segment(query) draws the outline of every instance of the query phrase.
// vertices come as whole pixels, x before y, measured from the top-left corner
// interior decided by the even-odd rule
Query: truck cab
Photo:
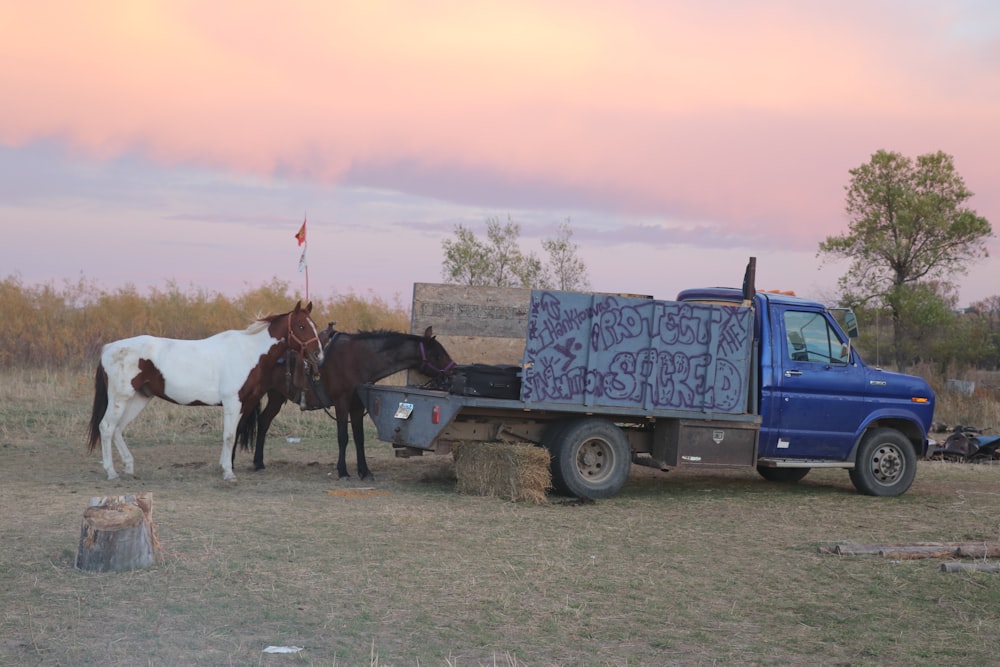
[[[868,367],[831,310],[817,302],[782,293],[756,292],[754,299],[754,331],[758,373],[755,399],[761,416],[757,469],[765,478],[780,481],[797,481],[815,467],[847,467],[857,489],[871,495],[898,495],[912,484],[917,459],[925,454],[934,407],[934,392],[922,378]],[[742,303],[745,295],[739,289],[713,288],[682,290],[676,301],[727,304]]]

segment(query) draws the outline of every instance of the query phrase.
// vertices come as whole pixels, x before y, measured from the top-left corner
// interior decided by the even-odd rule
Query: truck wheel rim
[[[905,467],[905,463],[901,453],[897,448],[889,445],[885,445],[876,448],[870,461],[870,467],[875,478],[879,482],[885,484],[890,484],[899,478]]]
[[[582,444],[576,456],[578,470],[585,479],[592,482],[600,482],[612,474],[614,466],[614,452],[608,443],[601,439],[590,439]]]

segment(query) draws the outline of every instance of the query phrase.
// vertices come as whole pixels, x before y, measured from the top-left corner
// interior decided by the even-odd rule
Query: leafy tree
[[[576,253],[577,246],[571,242],[572,232],[569,219],[559,224],[556,237],[552,239],[543,239],[542,244],[543,249],[548,253],[549,261],[545,271],[545,282],[554,289],[565,291],[585,291],[590,289],[586,266]]]
[[[456,240],[447,239],[442,242],[445,257],[442,269],[442,277],[449,282],[470,285],[487,285],[490,279],[489,251],[486,245],[476,238],[475,233],[470,229],[461,224],[457,224],[455,228]]]
[[[919,156],[914,161],[898,153],[879,150],[868,163],[849,171],[852,177],[847,189],[846,211],[850,220],[848,233],[829,237],[819,244],[819,254],[852,259],[847,273],[838,280],[847,300],[857,303],[875,299],[888,307],[892,315],[896,366],[902,371],[906,366],[906,339],[911,321],[906,318],[906,301],[914,294],[909,288],[916,284],[935,279],[948,284],[954,275],[965,274],[967,263],[988,255],[984,239],[993,235],[990,223],[964,204],[973,196],[955,169],[952,157],[940,151]]]
[[[542,272],[541,262],[532,253],[524,254],[517,245],[521,227],[509,219],[504,226],[495,217],[487,220],[487,242],[480,241],[472,230],[460,224],[456,225],[456,240],[446,239],[443,243],[445,258],[442,272],[444,279],[450,282],[475,286],[530,287],[536,284]]]
[[[567,221],[561,225],[556,238],[543,240],[542,245],[549,255],[550,263],[546,266],[533,253],[521,251],[519,246],[520,226],[509,218],[505,225],[495,218],[487,218],[486,241],[479,240],[471,229],[460,224],[455,227],[455,239],[445,239],[442,243],[444,254],[442,276],[448,282],[477,286],[574,289],[589,289],[585,264],[575,256],[576,246],[570,242],[572,232]]]
[[[950,284],[929,281],[901,287],[897,304],[903,320],[910,323],[907,336],[902,342],[902,350],[896,350],[896,358],[903,358],[906,364],[930,361],[937,361],[943,375],[951,363],[958,360],[960,350],[955,347],[954,333],[959,322],[955,310],[958,299],[957,292]]]
[[[996,360],[996,337],[992,334],[986,321],[974,314],[952,313],[953,321],[949,326],[940,329],[932,353],[942,378],[947,379],[952,370],[960,371],[969,368],[993,368]]]
[[[994,370],[1000,368],[1000,295],[994,295],[970,305],[966,317],[976,317],[985,330],[984,336],[985,340],[979,347],[976,362],[977,366]]]

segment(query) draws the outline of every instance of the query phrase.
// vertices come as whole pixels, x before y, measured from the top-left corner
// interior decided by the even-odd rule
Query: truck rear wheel
[[[796,483],[805,477],[809,472],[811,468],[790,468],[774,467],[758,466],[757,471],[766,481],[781,483]]]
[[[586,499],[598,499],[612,497],[625,485],[631,464],[631,450],[626,436],[618,427],[604,419],[590,418],[554,425],[546,435],[544,443],[551,455],[551,468],[553,485],[557,492]]]
[[[889,428],[878,428],[866,433],[858,449],[854,468],[849,470],[850,478],[856,489],[861,493],[874,496],[899,496],[911,486],[916,473],[917,461],[913,446],[908,439],[895,429]]]

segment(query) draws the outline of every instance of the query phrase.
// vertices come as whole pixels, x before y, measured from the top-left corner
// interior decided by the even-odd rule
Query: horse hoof
[[[339,477],[340,482],[341,481],[347,481],[351,479],[350,475],[343,475]]]
[[[255,472],[259,472],[265,470],[266,468],[263,464],[259,466],[255,466],[254,470]]]
[[[117,472],[113,471],[110,471],[106,474],[108,474],[108,481],[113,480],[118,478],[119,476]]]
[[[230,472],[226,472],[223,477],[223,481],[229,483],[235,483],[237,480],[236,475]]]
[[[374,482],[375,478],[373,474],[369,473],[361,477],[361,480],[367,482]]]

